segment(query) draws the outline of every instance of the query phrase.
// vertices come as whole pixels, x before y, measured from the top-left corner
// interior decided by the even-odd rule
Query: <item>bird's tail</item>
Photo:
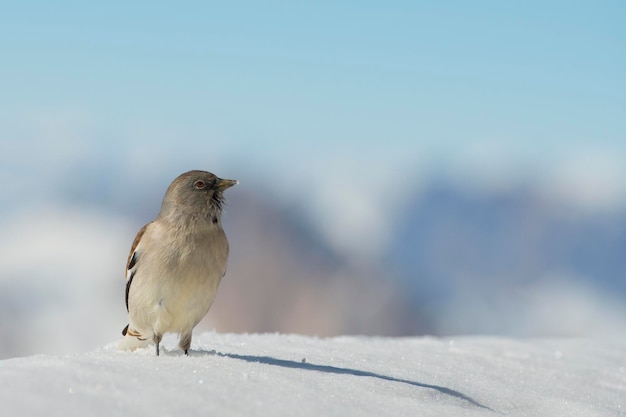
[[[133,351],[139,348],[143,348],[147,346],[152,342],[152,338],[145,338],[138,332],[131,328],[130,329],[128,324],[122,331],[123,338],[120,342],[118,346],[118,350],[128,350]]]

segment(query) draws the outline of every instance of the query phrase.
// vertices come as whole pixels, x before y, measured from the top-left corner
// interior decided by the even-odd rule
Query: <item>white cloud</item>
[[[289,172],[282,180],[277,182],[286,192],[298,199],[298,206],[304,209],[314,222],[315,226],[335,249],[350,256],[373,258],[383,248],[390,236],[391,230],[396,221],[396,215],[404,199],[412,193],[417,185],[416,173],[419,165],[415,155],[398,155],[397,150],[376,156],[371,150],[356,154],[354,149],[345,150],[345,155],[338,148],[333,157],[323,161],[303,161],[298,166],[298,170]]]
[[[574,149],[559,161],[555,162],[549,177],[544,184],[545,192],[552,193],[555,197],[588,210],[611,210],[623,208],[626,202],[626,155],[599,148],[591,147],[587,149]]]

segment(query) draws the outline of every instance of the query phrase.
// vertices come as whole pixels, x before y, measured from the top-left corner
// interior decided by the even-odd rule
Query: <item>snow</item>
[[[213,332],[195,335],[189,358],[177,350],[175,336],[165,336],[160,358],[155,356],[153,347],[133,352],[117,351],[116,341],[89,353],[60,356],[38,355],[0,361],[0,414],[4,416],[184,416],[207,415],[232,416],[461,416],[626,416],[626,339],[606,340],[578,339],[512,339],[497,337],[464,337],[443,339],[426,337],[394,338],[341,337],[326,339],[280,334],[220,334]]]

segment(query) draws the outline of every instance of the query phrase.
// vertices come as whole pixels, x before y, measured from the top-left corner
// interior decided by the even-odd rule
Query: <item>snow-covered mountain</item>
[[[555,190],[548,192],[537,184],[513,184],[504,189],[480,190],[452,181],[434,180],[414,194],[397,220],[385,257],[386,266],[407,288],[415,314],[431,326],[428,333],[441,335],[470,334],[498,334],[518,336],[556,335],[571,336],[612,333],[626,330],[626,282],[623,278],[626,269],[626,211],[620,206],[591,209],[566,199]]]

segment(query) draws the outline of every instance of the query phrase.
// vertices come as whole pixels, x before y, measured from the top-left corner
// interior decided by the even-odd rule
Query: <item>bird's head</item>
[[[221,214],[224,202],[223,191],[239,183],[237,180],[222,179],[207,171],[194,170],[182,174],[173,181],[168,188],[164,197],[162,206],[160,216],[171,216],[172,214],[201,217],[204,216],[213,216]]]

